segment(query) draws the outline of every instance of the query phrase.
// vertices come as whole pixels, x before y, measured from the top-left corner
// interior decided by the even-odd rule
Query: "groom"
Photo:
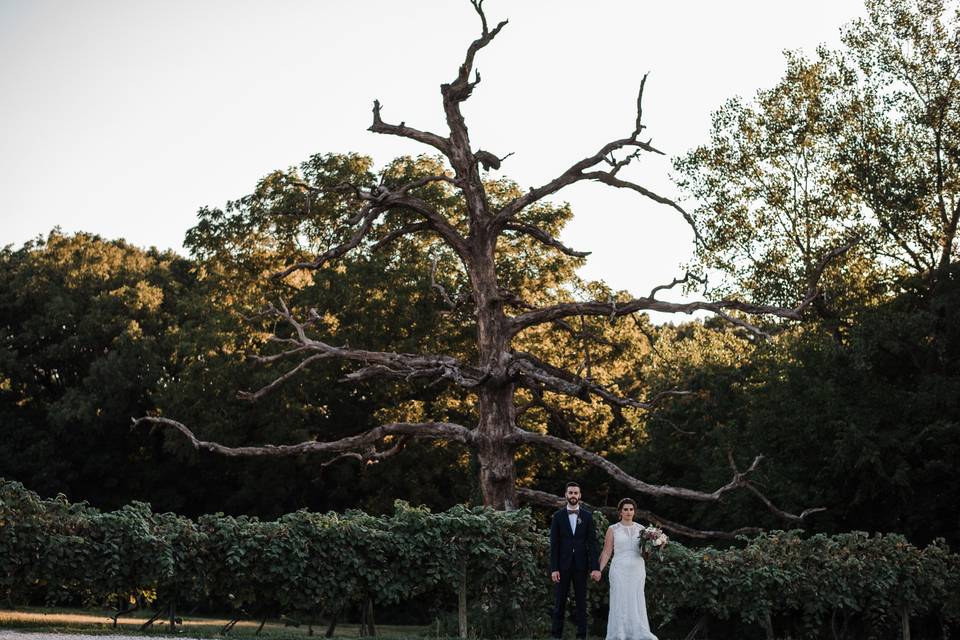
[[[586,618],[586,583],[588,570],[593,581],[599,581],[601,574],[599,569],[596,534],[592,514],[580,504],[581,490],[577,482],[569,482],[565,488],[566,506],[554,514],[551,524],[550,539],[550,564],[551,578],[555,585],[555,603],[552,622],[552,634],[554,638],[561,638],[566,604],[571,582],[574,588],[576,603],[577,638],[586,638],[587,633]]]

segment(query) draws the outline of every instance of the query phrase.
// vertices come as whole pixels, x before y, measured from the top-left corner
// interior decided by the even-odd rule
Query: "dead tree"
[[[294,361],[294,365],[264,388],[240,394],[251,401],[266,395],[318,360],[336,358],[356,363],[357,368],[344,377],[347,382],[379,378],[456,385],[477,396],[478,421],[471,426],[441,422],[383,424],[363,433],[332,441],[309,441],[298,444],[231,447],[198,439],[186,425],[165,417],[143,417],[136,422],[170,426],[187,437],[194,447],[228,456],[279,457],[321,452],[368,461],[385,459],[398,453],[410,439],[439,439],[458,442],[472,450],[480,464],[480,483],[485,504],[497,509],[517,509],[520,500],[542,505],[559,505],[559,496],[516,486],[515,453],[522,446],[546,447],[600,468],[627,489],[650,496],[667,496],[716,503],[727,493],[739,489],[750,491],[785,522],[797,527],[815,508],[796,515],[777,508],[748,478],[761,462],[760,455],[742,472],[733,465],[731,481],[711,491],[650,484],[631,475],[603,457],[565,439],[516,427],[515,395],[518,389],[563,394],[580,398],[596,396],[613,407],[648,409],[676,391],[645,400],[627,397],[586,377],[554,367],[531,354],[515,350],[511,343],[523,330],[547,323],[563,326],[570,317],[596,316],[610,319],[646,311],[681,313],[709,311],[762,335],[764,331],[746,318],[765,316],[797,321],[820,293],[814,281],[793,309],[729,299],[680,303],[657,299],[657,293],[681,283],[682,279],[653,289],[649,295],[625,301],[580,301],[533,307],[499,286],[495,257],[498,241],[505,233],[524,234],[550,248],[578,258],[586,254],[568,248],[542,228],[523,219],[528,207],[577,182],[592,181],[630,190],[673,209],[696,230],[692,217],[677,203],[620,176],[620,171],[643,153],[662,153],[641,138],[644,78],[639,87],[636,121],[631,134],[601,146],[594,154],[575,162],[557,177],[499,206],[491,206],[480,170],[498,166],[502,158],[472,147],[461,107],[481,81],[473,66],[478,53],[499,35],[507,20],[489,28],[480,0],[470,0],[481,20],[482,34],[471,43],[453,81],[440,86],[448,131],[444,135],[384,121],[380,101],[374,101],[371,131],[410,139],[438,150],[450,165],[445,173],[424,177],[395,188],[339,185],[356,199],[357,211],[348,222],[353,231],[347,240],[309,261],[292,264],[273,276],[280,279],[301,270],[315,270],[359,247],[388,215],[401,225],[378,244],[411,234],[433,234],[456,254],[468,279],[476,324],[477,361],[464,363],[448,355],[370,351],[326,343],[310,334],[315,311],[299,319],[281,301],[269,311],[290,327],[290,337],[274,337],[286,347],[281,353],[255,358],[262,362]],[[462,194],[465,224],[450,219],[417,195],[419,189],[436,182],[446,182]],[[692,537],[732,536],[729,532],[696,530],[645,512],[647,518],[676,533]],[[842,246],[820,264],[821,273],[829,260],[845,250]]]

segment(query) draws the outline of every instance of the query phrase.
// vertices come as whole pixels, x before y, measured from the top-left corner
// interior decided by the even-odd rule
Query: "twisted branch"
[[[373,109],[373,124],[367,129],[372,132],[409,138],[436,148],[444,154],[449,155],[450,143],[449,139],[436,134],[409,127],[403,121],[398,125],[389,124],[383,121],[381,115],[381,105],[379,100],[374,100]]]
[[[516,352],[508,370],[518,377],[517,385],[527,388],[543,388],[572,397],[585,399],[590,395],[595,395],[612,407],[651,410],[668,397],[695,395],[694,392],[681,390],[669,390],[660,392],[647,401],[621,396],[599,384],[561,368],[555,367],[531,354],[523,352]]]
[[[506,230],[515,231],[532,237],[543,244],[557,249],[568,256],[579,258],[583,258],[589,256],[591,252],[587,251],[577,251],[566,246],[558,240],[542,229],[534,225],[515,221],[509,221],[502,227]]]
[[[347,221],[348,226],[361,223],[348,240],[329,249],[312,260],[295,263],[271,275],[271,279],[280,280],[294,272],[305,269],[315,270],[332,260],[339,258],[360,245],[364,238],[368,236],[374,223],[383,214],[394,209],[404,209],[412,211],[423,218],[423,222],[409,225],[390,233],[372,246],[376,249],[405,234],[423,230],[434,230],[462,257],[469,252],[467,242],[445,217],[427,202],[411,194],[411,190],[439,181],[454,183],[454,178],[441,174],[425,176],[392,190],[382,185],[366,190],[351,184],[339,184],[334,190],[350,189],[357,199],[365,203],[358,213]],[[299,182],[305,188],[318,189]]]
[[[355,459],[365,464],[376,464],[383,460],[394,456],[401,452],[409,441],[411,437],[406,435],[400,437],[393,446],[387,449],[378,451],[374,446],[370,446],[365,452],[348,452],[342,453],[327,461],[320,464],[321,468],[325,468],[341,460],[350,458]]]
[[[546,434],[537,433],[515,428],[510,441],[519,444],[545,446],[568,454],[584,461],[602,470],[619,482],[637,492],[657,497],[673,497],[702,502],[719,502],[724,495],[739,488],[747,488],[756,495],[762,496],[759,490],[747,480],[747,476],[756,470],[763,456],[756,456],[750,466],[743,472],[734,469],[733,476],[729,482],[711,492],[700,491],[667,485],[652,485],[632,476],[610,461],[599,455],[569,441]],[[775,507],[770,500],[763,496],[763,503],[777,516],[792,524],[801,524],[808,515],[825,509],[820,508],[808,509],[798,515],[792,514]]]
[[[825,255],[818,264],[804,297],[796,307],[790,308],[745,302],[740,300],[698,301],[683,303],[671,302],[655,299],[656,291],[673,285],[653,288],[651,295],[623,302],[609,301],[592,301],[561,303],[524,312],[511,318],[513,335],[528,327],[576,315],[606,316],[611,319],[641,311],[654,311],[691,314],[697,311],[710,311],[762,335],[770,335],[743,320],[732,318],[726,311],[737,311],[751,315],[769,315],[791,320],[800,320],[804,311],[821,294],[817,285],[827,265],[835,258],[849,251],[858,241],[853,241],[832,250]]]
[[[157,416],[147,416],[133,420],[133,428],[148,424],[171,428],[183,434],[195,449],[208,451],[230,457],[282,457],[316,453],[340,453],[350,451],[365,451],[388,436],[406,436],[411,438],[436,439],[466,443],[470,443],[472,435],[470,430],[460,425],[443,422],[428,422],[420,423],[400,422],[381,425],[360,434],[343,438],[333,441],[309,441],[288,445],[269,445],[232,447],[213,442],[201,440],[185,425],[175,420]]]
[[[306,332],[307,323],[298,321],[282,300],[279,308],[270,306],[274,315],[291,326],[294,331],[294,337],[275,341],[293,345],[290,349],[277,354],[254,358],[264,362],[272,362],[296,355],[311,354],[289,370],[254,392],[241,391],[237,394],[240,399],[255,401],[274,391],[310,364],[321,359],[335,358],[362,363],[366,366],[344,376],[341,381],[356,382],[377,377],[401,378],[407,380],[430,378],[438,381],[448,381],[466,388],[473,388],[483,383],[487,378],[486,373],[475,367],[462,363],[453,356],[426,354],[372,351],[352,348],[348,346],[337,347],[309,337]],[[316,310],[311,310],[311,320],[319,317]]]
[[[678,211],[693,231],[697,242],[702,242],[698,229],[692,216],[674,201],[638,184],[616,177],[620,170],[627,166],[634,160],[640,157],[641,152],[646,152],[664,155],[662,151],[652,146],[649,141],[639,141],[639,135],[645,127],[642,123],[642,99],[647,77],[646,73],[641,81],[637,99],[637,112],[635,128],[630,136],[606,144],[595,153],[575,163],[560,175],[542,186],[530,189],[527,193],[512,200],[502,207],[493,218],[492,224],[495,229],[501,229],[524,208],[549,196],[572,184],[586,180],[593,180],[620,188],[627,188],[661,204],[665,204]],[[585,171],[602,162],[608,163],[612,167],[607,171]],[[623,149],[633,150],[620,160],[614,159],[614,152]]]

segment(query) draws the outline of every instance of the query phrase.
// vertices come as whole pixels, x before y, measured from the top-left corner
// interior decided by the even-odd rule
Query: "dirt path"
[[[48,633],[26,632],[10,631],[0,628],[0,639],[5,640],[90,640],[91,636],[86,634],[64,633]],[[110,635],[109,637],[113,639],[124,640],[157,640],[157,636],[119,635]],[[190,638],[185,636],[176,636],[179,638]]]
[[[76,613],[52,613],[30,611],[0,610],[0,637],[8,637],[2,634],[12,634],[14,631],[1,629],[5,624],[14,623],[19,626],[27,625],[46,626],[89,626],[95,628],[102,628],[106,625],[112,626],[113,620],[105,614],[101,615]],[[132,632],[146,621],[142,618],[121,616],[118,620],[118,628],[129,628]],[[212,627],[222,627],[229,621],[213,619],[196,619],[192,618],[188,620],[191,626]],[[259,624],[251,621],[240,621],[236,627],[255,627]],[[157,620],[157,628],[164,628],[165,621]],[[20,633],[15,637],[27,640],[27,633]],[[39,634],[38,637],[52,637],[53,634]]]
[[[79,627],[88,628],[93,632],[104,630],[112,631],[113,620],[105,614],[101,615],[76,613],[52,613],[30,611],[0,610],[0,639],[35,640],[56,640],[60,638],[85,638],[89,640],[90,635],[67,632],[22,632],[2,628],[7,624],[32,627]],[[137,635],[139,628],[146,620],[142,617],[119,617],[118,622],[118,630],[127,629],[131,635],[110,635],[113,638],[141,639],[149,636]],[[184,618],[184,622],[187,627],[201,628],[205,631],[222,628],[229,621],[225,619],[201,618]],[[244,620],[237,623],[235,627],[254,630],[259,626],[258,622]],[[166,629],[166,620],[157,620],[155,630]],[[177,637],[186,639],[191,638],[187,630],[185,635],[178,632]],[[295,629],[287,632],[296,633]],[[156,640],[156,636],[149,637]],[[268,623],[268,627],[274,626]]]
[[[100,615],[97,611],[83,612],[46,612],[39,610],[28,611],[0,609],[0,640],[29,640],[90,639],[90,634],[76,633],[78,629],[116,638],[140,640],[146,638],[157,640],[157,636],[144,636],[139,633],[139,628],[149,616],[149,612],[138,612],[132,616],[118,618],[117,630],[113,630],[113,620],[104,613]],[[225,619],[194,617],[184,616],[182,629],[178,627],[176,637],[186,640],[193,640],[192,632],[206,636],[224,627],[229,621]],[[263,631],[269,638],[269,632],[282,633],[287,637],[302,635],[305,640],[316,640],[317,635],[321,635],[326,626],[318,625],[313,627],[314,637],[308,636],[308,625],[293,627],[284,625],[282,621],[268,620]],[[381,635],[395,638],[399,637],[416,638],[431,630],[427,627],[411,626],[377,625]],[[356,637],[359,627],[354,623],[342,623],[337,626],[337,637]],[[236,623],[235,629],[251,636],[260,625],[258,621],[242,620]],[[50,626],[51,632],[37,631],[29,632],[6,628],[12,625],[17,628],[40,629]],[[166,620],[158,619],[152,630],[162,631],[167,628]],[[124,631],[130,635],[113,635]],[[60,632],[58,628],[71,630]]]

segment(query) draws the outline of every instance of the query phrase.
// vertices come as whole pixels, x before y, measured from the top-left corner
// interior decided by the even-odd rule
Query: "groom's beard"
[[[568,505],[573,506],[577,506],[579,502],[579,498],[567,498],[567,501]]]

